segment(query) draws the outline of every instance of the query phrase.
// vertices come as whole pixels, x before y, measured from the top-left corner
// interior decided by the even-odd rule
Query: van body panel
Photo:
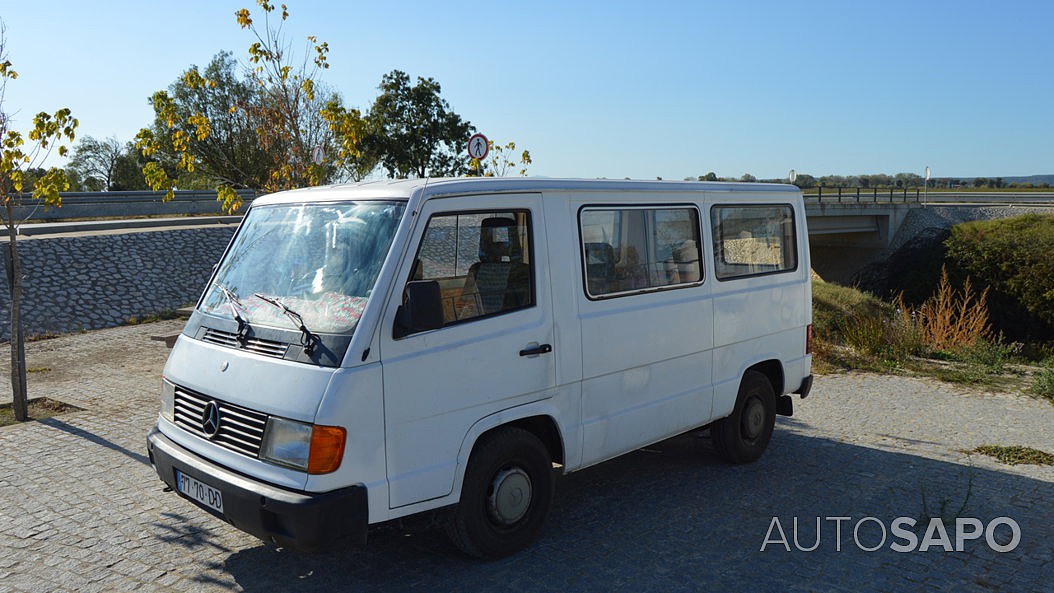
[[[177,341],[164,368],[164,376],[176,384],[196,391],[209,397],[290,419],[306,422],[313,421],[319,404],[335,369],[288,361],[219,346],[196,340],[185,339]]]
[[[793,274],[799,278],[780,278],[784,282],[774,283],[775,278],[760,277],[729,281],[725,286],[715,288],[713,329],[715,346],[719,347],[762,338],[781,331],[789,327],[805,327],[806,307],[802,300],[800,274]],[[749,316],[750,324],[743,323],[744,316]]]
[[[603,301],[579,303],[583,354],[582,406],[584,448],[583,463],[590,464],[705,423],[711,418],[712,378],[712,334],[709,322],[712,305],[705,285]],[[584,313],[590,309],[598,309],[593,313]]]
[[[554,340],[551,297],[548,289],[548,255],[537,229],[544,224],[542,201],[538,194],[503,195],[435,198],[424,202],[410,238],[410,247],[396,275],[395,288],[386,308],[379,338],[385,389],[385,442],[390,505],[391,509],[452,494],[462,438],[481,417],[553,395],[555,383],[555,354],[551,353],[522,357],[519,352],[534,345],[549,344],[558,354],[563,347]],[[389,329],[394,327],[404,284],[413,278],[417,251],[431,217],[524,210],[530,214],[529,262],[532,267],[534,304],[525,308],[472,319],[446,327],[395,339]]]
[[[545,192],[546,244],[549,251],[549,289],[553,303],[554,335],[561,348],[558,356],[554,358],[556,379],[560,395],[565,399],[563,407],[569,411],[560,426],[563,434],[565,456],[564,471],[569,472],[582,466],[583,433],[581,407],[582,351],[582,337],[579,321],[579,298],[581,283],[581,267],[578,255],[576,211],[579,206],[574,194],[559,191]]]
[[[311,492],[324,492],[355,484],[362,484],[367,487],[371,522],[386,518],[384,511],[387,507],[387,482],[385,470],[383,377],[380,363],[375,363],[348,369],[341,369],[334,373],[314,420],[316,424],[343,427],[347,432],[343,460],[336,472],[309,476],[304,490]]]

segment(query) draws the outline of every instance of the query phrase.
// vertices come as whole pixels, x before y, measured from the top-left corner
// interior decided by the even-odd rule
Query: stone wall
[[[196,301],[235,229],[234,225],[187,229],[147,231],[70,237],[55,236],[20,240],[18,244],[23,268],[23,326],[28,336],[112,327],[124,324],[131,318],[171,311]],[[0,294],[0,338],[10,339],[10,301],[5,258],[0,257],[2,290]]]

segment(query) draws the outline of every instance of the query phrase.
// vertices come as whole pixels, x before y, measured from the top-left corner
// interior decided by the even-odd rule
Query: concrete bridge
[[[888,248],[911,211],[925,207],[1054,208],[1054,192],[925,192],[920,189],[903,189],[869,190],[858,188],[829,188],[823,191],[811,191],[805,194],[805,198],[811,244],[815,246],[852,246],[866,248]]]

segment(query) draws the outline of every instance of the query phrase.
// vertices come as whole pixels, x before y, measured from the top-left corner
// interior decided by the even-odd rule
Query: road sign
[[[468,154],[473,158],[481,161],[486,157],[489,152],[489,145],[488,140],[485,135],[478,133],[471,136],[468,143]]]

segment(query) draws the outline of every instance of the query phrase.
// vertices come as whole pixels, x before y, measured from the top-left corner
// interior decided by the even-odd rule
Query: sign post
[[[476,161],[476,166],[477,176],[482,176],[482,162],[489,153],[489,142],[486,136],[481,133],[477,133],[472,135],[469,139],[467,148],[469,156]]]
[[[924,207],[928,205],[928,182],[931,177],[931,170],[929,166],[926,166],[924,173],[924,198],[923,203]]]

